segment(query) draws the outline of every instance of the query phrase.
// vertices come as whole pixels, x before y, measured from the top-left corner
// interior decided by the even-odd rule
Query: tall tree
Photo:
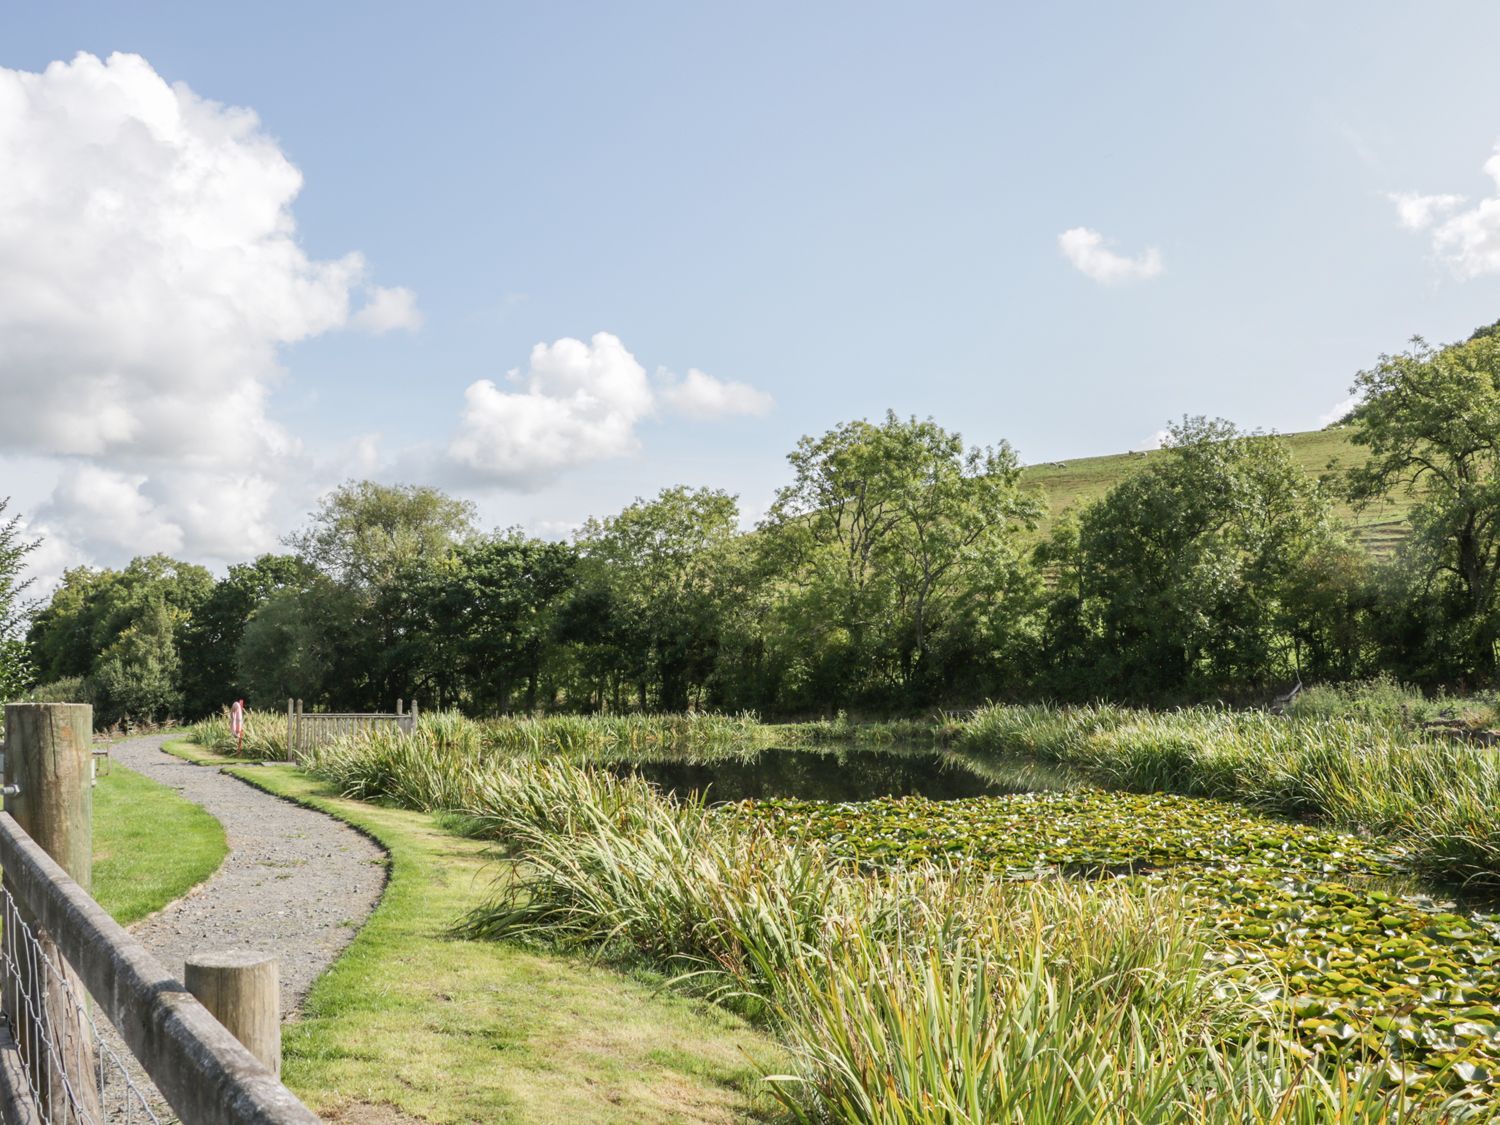
[[[293,556],[267,554],[252,563],[231,566],[226,577],[218,581],[184,627],[180,639],[183,704],[187,718],[211,713],[249,692],[237,675],[237,651],[249,618],[278,591],[304,589],[312,578],[311,566]]]
[[[323,685],[336,706],[391,706],[396,696],[410,693],[415,671],[407,664],[413,653],[411,630],[415,625],[407,587],[422,582],[425,569],[443,565],[455,547],[473,534],[474,506],[431,487],[360,482],[346,482],[323,500],[306,528],[286,539],[306,562],[317,568],[349,596],[341,604],[353,609],[337,659]]]
[[[386,589],[402,572],[420,560],[441,556],[472,533],[476,509],[471,502],[454,498],[432,487],[407,485],[386,486],[369,480],[342,484],[321,501],[308,526],[286,540],[302,558],[344,585],[372,590]]]
[[[616,516],[587,522],[576,537],[588,584],[606,594],[603,603],[628,673],[636,678],[640,705],[651,703],[651,688],[655,688],[655,705],[668,710],[682,709],[694,701],[712,671],[718,644],[719,616],[730,587],[723,579],[722,565],[729,544],[737,533],[738,509],[736,498],[720,490],[665,488],[654,500],[637,500]]]
[[[183,626],[213,589],[213,578],[205,568],[159,555],[138,557],[121,570],[70,569],[47,607],[35,615],[27,637],[44,683],[79,676],[87,678],[99,722],[111,722],[126,715],[138,718],[159,718],[178,714],[181,703],[181,655],[177,648]],[[164,675],[171,681],[165,689],[158,683]],[[131,682],[132,675],[144,677],[139,685]]]
[[[1243,434],[1228,422],[1191,418],[1169,429],[1164,450],[1144,469],[1118,485],[1082,515],[1079,532],[1083,609],[1100,644],[1095,657],[1106,682],[1129,694],[1221,690],[1226,687],[1259,684],[1294,671],[1295,655],[1287,606],[1290,585],[1306,559],[1334,535],[1320,485],[1293,461],[1283,445],[1272,437]]]
[[[1367,463],[1349,472],[1349,492],[1356,501],[1368,501],[1401,490],[1416,500],[1409,516],[1413,530],[1405,556],[1409,565],[1422,569],[1436,585],[1436,611],[1454,626],[1458,672],[1493,677],[1497,666],[1497,582],[1500,578],[1500,335],[1476,333],[1469,341],[1438,349],[1415,337],[1408,352],[1382,356],[1375,367],[1358,375],[1352,389],[1362,399],[1353,414],[1353,440],[1371,451]]]
[[[762,527],[768,547],[779,554],[783,571],[791,577],[792,615],[803,635],[799,647],[821,649],[811,662],[824,668],[813,677],[840,695],[860,684],[891,677],[916,695],[927,675],[934,628],[956,618],[955,608],[964,598],[980,596],[979,576],[1021,565],[1015,547],[1018,530],[1034,526],[1042,511],[1041,501],[1020,491],[1020,467],[1009,444],[965,449],[961,437],[928,420],[902,419],[890,412],[879,426],[863,420],[846,423],[817,438],[804,437],[789,458],[796,478],[779,492]]]

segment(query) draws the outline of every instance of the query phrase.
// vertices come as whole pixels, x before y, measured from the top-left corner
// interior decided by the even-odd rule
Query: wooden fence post
[[[287,722],[286,757],[288,762],[295,762],[294,725],[294,701],[290,697],[287,702]]]
[[[86,891],[92,887],[92,707],[85,704],[7,704],[4,783],[19,790],[5,797],[5,812]],[[3,937],[9,961],[18,967],[14,978],[7,981],[5,1006],[23,1063],[32,1074],[44,1117],[68,1118],[68,1088],[85,1112],[99,1113],[95,1049],[85,1016],[75,1005],[89,1003],[86,990],[45,930],[17,904],[17,911],[38,942],[44,958],[60,969],[56,973],[28,954],[24,935],[7,926]],[[49,1062],[44,1032],[58,1058]],[[30,996],[33,1007],[29,1009],[22,996]]]
[[[243,949],[230,949],[221,951],[196,953],[186,959],[184,975],[186,987],[221,1024],[279,1078],[281,1064],[278,962],[274,956]]]

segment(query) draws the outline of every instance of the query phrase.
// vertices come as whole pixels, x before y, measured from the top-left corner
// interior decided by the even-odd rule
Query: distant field
[[[1049,501],[1049,521],[1071,508],[1080,508],[1101,497],[1118,482],[1151,463],[1151,457],[1162,455],[1154,450],[1144,456],[1138,451],[1068,460],[1061,469],[1047,462],[1029,466],[1022,472],[1025,485],[1039,487]],[[1347,429],[1334,429],[1278,435],[1300,465],[1310,473],[1319,476],[1363,462],[1366,452],[1349,442]],[[1376,554],[1389,554],[1407,533],[1406,512],[1410,502],[1398,496],[1395,501],[1372,504],[1359,513],[1347,504],[1338,504],[1338,514],[1353,528],[1360,541]]]

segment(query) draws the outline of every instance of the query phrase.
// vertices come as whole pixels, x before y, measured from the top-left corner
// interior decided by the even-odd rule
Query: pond
[[[841,802],[870,800],[885,797],[920,796],[939,801],[1067,788],[1076,784],[1063,772],[1033,761],[992,756],[972,757],[930,750],[829,748],[824,750],[770,749],[749,755],[702,761],[640,761],[611,764],[616,773],[638,775],[677,795],[703,794],[711,803],[779,798]]]

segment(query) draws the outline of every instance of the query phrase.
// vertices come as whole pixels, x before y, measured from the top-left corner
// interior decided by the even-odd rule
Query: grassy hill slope
[[[1147,465],[1160,452],[1133,452],[1068,460],[1060,467],[1051,462],[1028,466],[1022,475],[1026,485],[1039,488],[1048,499],[1051,519],[1071,508],[1079,509],[1103,496],[1111,487]],[[1350,442],[1347,428],[1334,428],[1276,436],[1305,470],[1316,476],[1364,462],[1366,452]],[[1345,503],[1336,507],[1339,514],[1373,553],[1385,554],[1393,550],[1407,532],[1406,512],[1410,504],[1403,496],[1393,500],[1372,504],[1358,512]]]

